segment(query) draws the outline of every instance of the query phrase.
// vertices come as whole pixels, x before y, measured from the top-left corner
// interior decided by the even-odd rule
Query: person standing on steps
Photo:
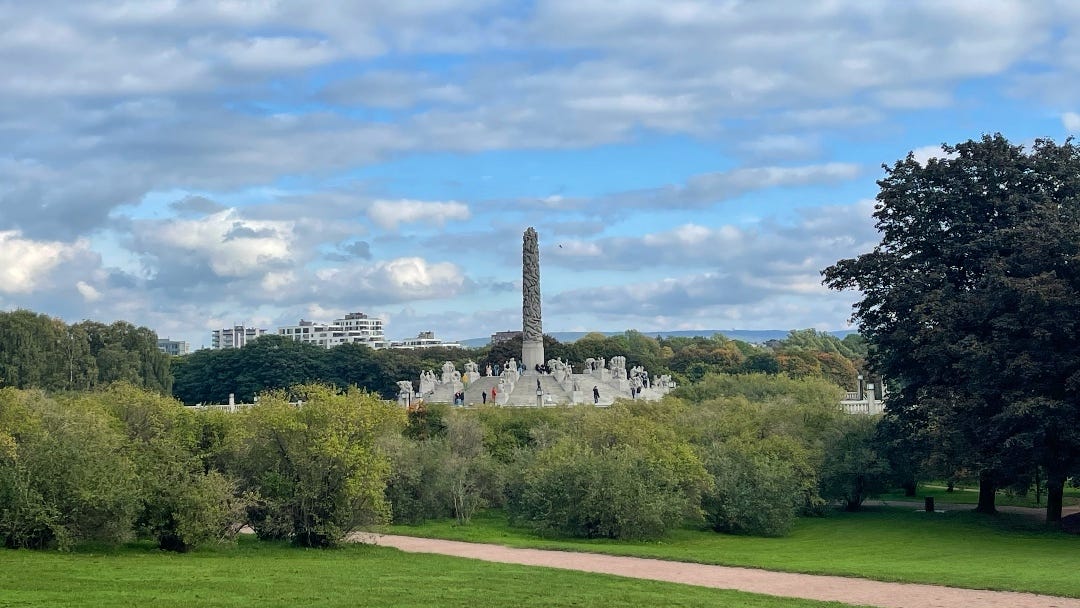
[[[594,385],[593,389],[594,405],[598,404],[600,395],[599,391],[598,386]]]
[[[486,404],[488,395],[486,391],[483,391],[482,394],[482,403],[485,404]]]

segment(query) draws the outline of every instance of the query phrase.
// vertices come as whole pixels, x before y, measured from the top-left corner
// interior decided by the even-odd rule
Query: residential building
[[[454,342],[445,342],[435,337],[433,331],[425,331],[419,333],[416,338],[394,341],[390,343],[390,348],[411,349],[417,349],[439,347],[462,348],[461,344]]]
[[[385,348],[387,344],[383,331],[383,319],[370,317],[363,313],[348,313],[344,318],[338,319],[330,323],[311,321],[301,319],[298,325],[282,327],[277,330],[278,334],[297,341],[311,343],[324,348],[329,348],[348,343],[364,344],[374,349]]]
[[[185,355],[190,353],[190,346],[188,342],[184,341],[177,341],[169,339],[161,339],[159,338],[157,342],[158,349],[170,355]]]
[[[218,330],[213,330],[212,334],[211,345],[211,349],[241,348],[250,341],[266,333],[266,329],[255,328],[242,325],[237,325],[231,328],[226,328]]]

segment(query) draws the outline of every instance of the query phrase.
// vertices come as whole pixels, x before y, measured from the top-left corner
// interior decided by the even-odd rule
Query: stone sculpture
[[[453,375],[456,371],[455,365],[450,361],[446,361],[442,366],[442,371],[441,382],[446,383],[454,381]]]
[[[533,370],[544,364],[544,353],[542,329],[538,236],[534,228],[528,227],[523,236],[522,263],[522,317],[523,327],[522,360],[526,370]]]

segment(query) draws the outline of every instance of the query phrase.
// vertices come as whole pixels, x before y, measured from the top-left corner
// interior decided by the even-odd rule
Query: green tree
[[[182,552],[203,544],[231,541],[238,531],[237,523],[243,515],[244,500],[238,494],[235,481],[210,465],[215,451],[215,441],[208,440],[199,414],[184,407],[176,400],[127,383],[115,383],[102,391],[71,396],[67,404],[99,404],[121,423],[126,432],[133,461],[138,474],[141,508],[136,525],[143,534],[154,539],[162,549]],[[222,444],[228,440],[219,435],[217,443]]]
[[[171,394],[173,379],[170,367],[171,358],[157,348],[157,334],[145,327],[137,327],[121,320],[108,325],[91,321],[84,321],[73,326],[73,335],[85,335],[88,345],[89,355],[93,357],[97,376],[91,380],[91,387],[103,387],[115,382],[127,382],[163,394]]]
[[[868,416],[848,416],[840,419],[834,438],[828,442],[821,472],[821,494],[824,499],[842,501],[846,510],[855,511],[859,509],[866,498],[879,494],[887,489],[890,473],[887,459],[880,452],[876,430],[877,418]]]
[[[66,358],[61,356],[61,350],[65,345],[66,337],[63,322],[25,310],[16,310],[11,312],[0,312],[0,385],[27,388],[59,389],[64,387],[67,374],[61,374],[59,361]]]
[[[1080,155],[1071,140],[1062,145],[1038,139],[1029,152],[997,135],[942,148],[947,157],[922,164],[911,155],[886,169],[874,215],[883,240],[868,254],[840,261],[823,272],[828,287],[859,290],[863,293],[852,314],[872,347],[867,355],[872,368],[896,384],[887,403],[888,415],[952,430],[947,436],[959,442],[967,464],[980,475],[980,511],[993,512],[995,489],[1010,482],[1017,471],[1032,471],[1036,462],[1044,465],[1055,489],[1063,486],[1066,472],[1076,467],[1079,437],[1072,430],[1078,413],[1076,392],[1069,389],[1080,376],[1080,351],[1071,338],[1080,317]],[[1048,500],[1047,520],[1060,519],[1060,505]]]
[[[359,525],[389,521],[390,510],[384,494],[390,471],[387,456],[378,449],[379,438],[389,434],[400,434],[404,424],[404,412],[395,405],[354,388],[342,392],[326,385],[303,385],[262,394],[259,402],[250,409],[251,440],[244,458],[245,478],[250,490],[258,492],[261,501],[250,512],[256,532],[265,537],[286,537],[299,546],[318,547],[335,545]],[[301,399],[302,405],[291,405],[293,399]]]

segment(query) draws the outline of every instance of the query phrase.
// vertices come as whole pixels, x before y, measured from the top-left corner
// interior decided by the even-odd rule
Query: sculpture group
[[[439,376],[432,370],[422,370],[419,380],[419,391],[414,395],[412,381],[398,381],[400,402],[404,405],[414,403],[414,397],[426,402],[471,404],[492,403],[497,405],[536,406],[591,403],[605,406],[619,398],[656,400],[674,388],[669,375],[662,375],[654,382],[643,367],[635,366],[627,372],[625,356],[613,356],[611,360],[588,358],[584,363],[581,373],[575,373],[572,364],[558,359],[545,360],[543,342],[539,280],[539,249],[537,232],[530,226],[523,235],[522,264],[522,330],[523,342],[521,360],[513,358],[499,366],[486,366],[482,375],[476,363],[471,360],[464,364],[464,371],[459,372],[453,362],[448,361],[443,364]]]

